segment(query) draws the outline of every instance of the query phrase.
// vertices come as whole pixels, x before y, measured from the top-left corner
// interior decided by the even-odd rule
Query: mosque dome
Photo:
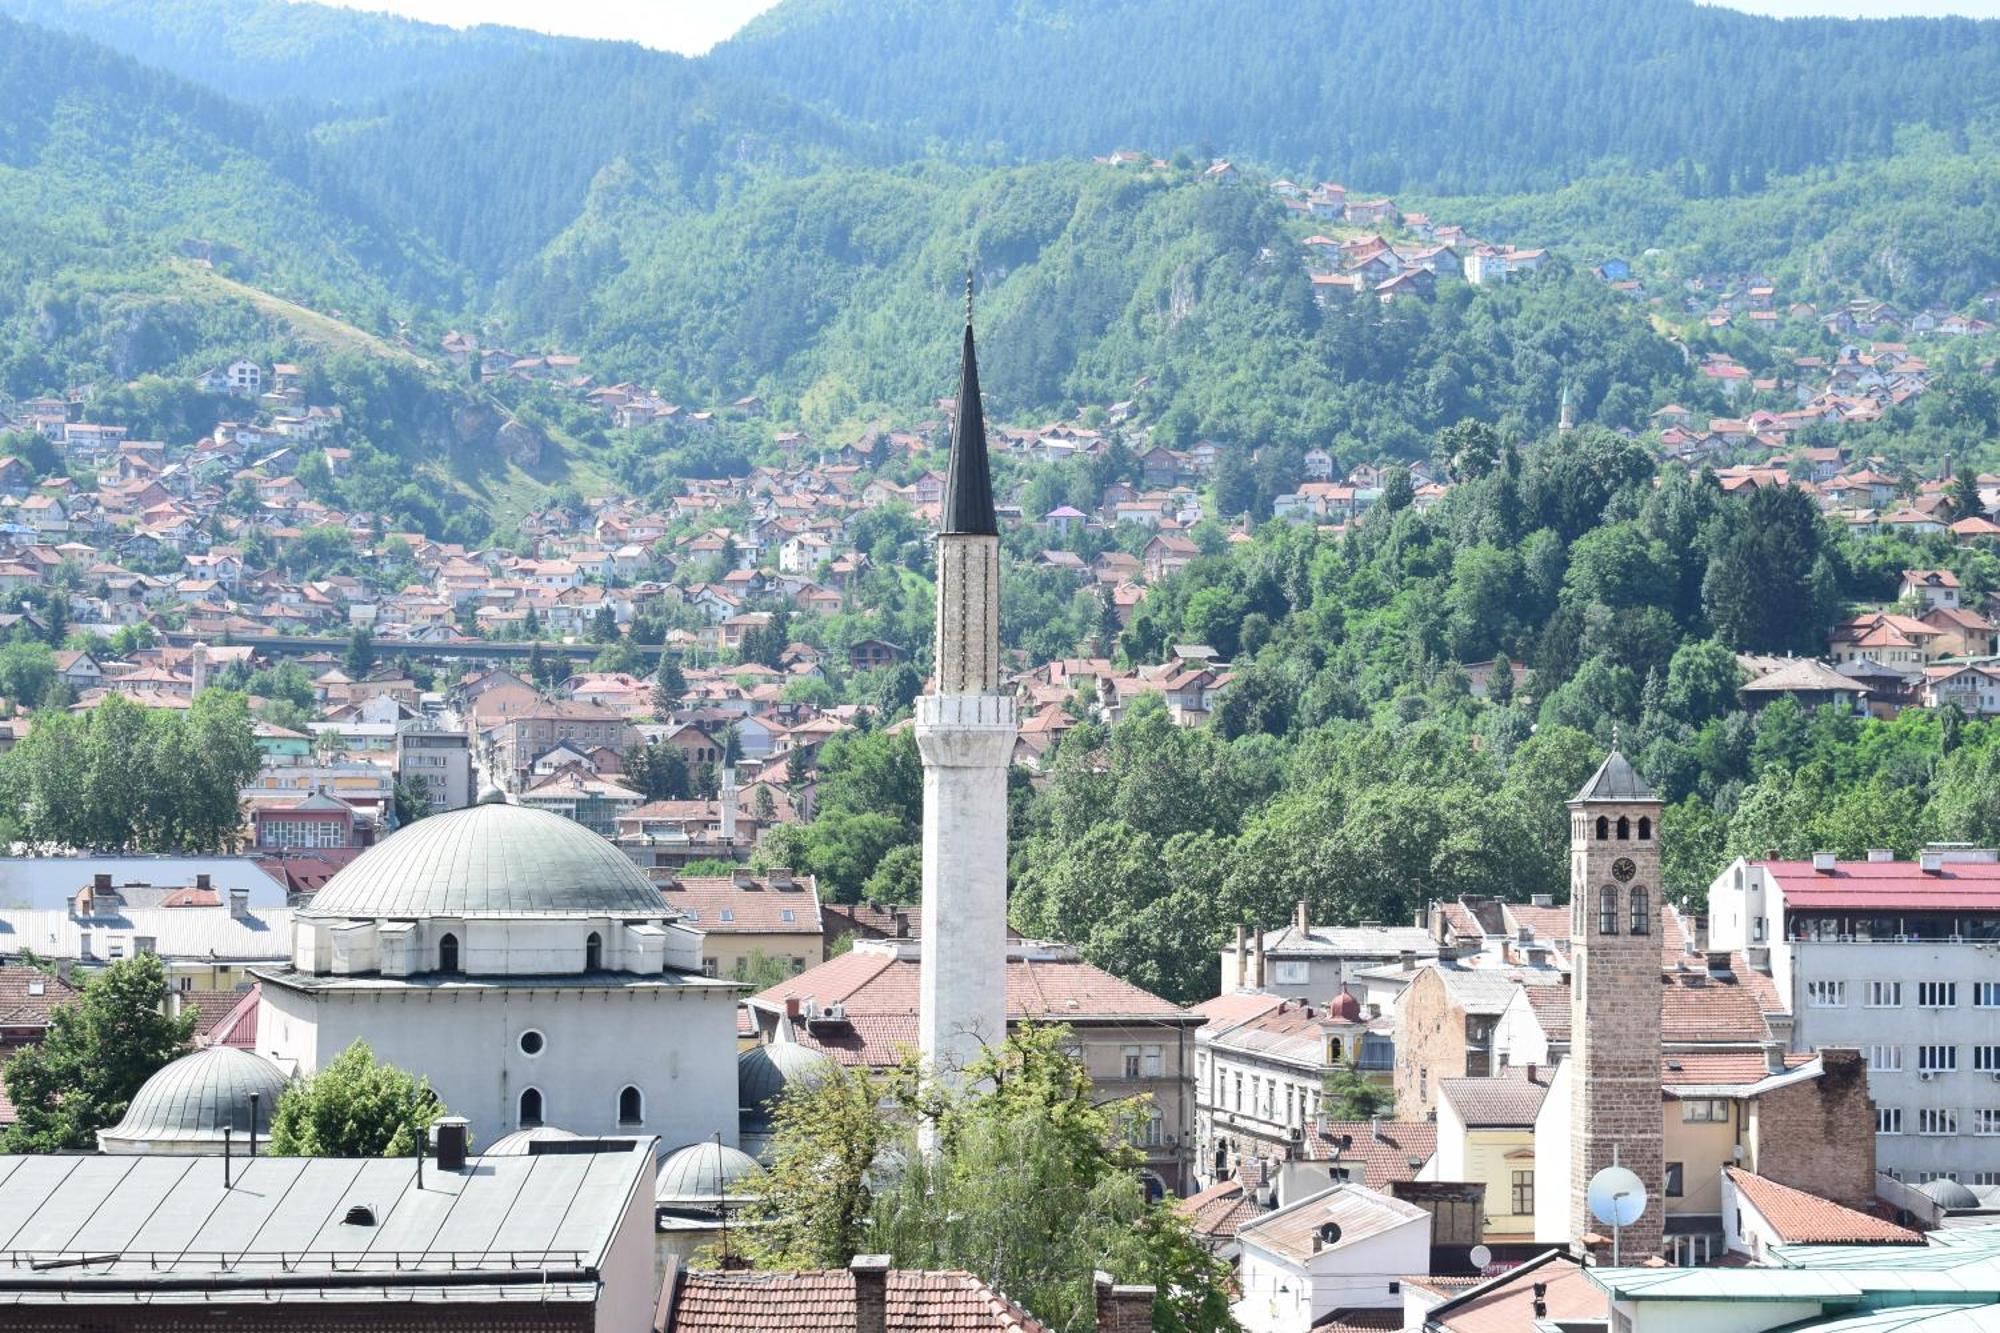
[[[834,1067],[833,1060],[822,1052],[810,1049],[793,1039],[788,1019],[781,1019],[777,1033],[772,1041],[755,1046],[739,1054],[737,1064],[739,1108],[746,1116],[766,1116],[777,1098],[796,1081],[813,1081],[825,1076]]]
[[[742,1186],[761,1177],[761,1168],[755,1159],[740,1150],[713,1142],[701,1142],[678,1148],[663,1160],[657,1172],[656,1202],[661,1205],[679,1207],[718,1207],[726,1200],[741,1201],[755,1196],[755,1189],[745,1190]]]
[[[429,817],[396,832],[333,875],[302,912],[309,918],[408,918],[546,915],[672,915],[659,891],[621,850],[579,823],[550,812],[492,802]]]
[[[256,1131],[268,1134],[271,1118],[288,1080],[272,1062],[238,1047],[219,1045],[199,1049],[164,1066],[143,1083],[118,1124],[99,1132],[100,1150],[109,1153],[181,1152],[219,1150],[228,1129],[247,1151],[251,1129],[251,1096],[258,1096]]]
[[[1944,1177],[1939,1177],[1916,1187],[1917,1191],[1927,1196],[1943,1209],[1977,1209],[1983,1206],[1978,1197],[1963,1183]]]
[[[574,1140],[580,1137],[573,1132],[554,1126],[542,1125],[511,1132],[496,1140],[481,1152],[480,1156],[530,1156],[530,1145],[535,1142]]]

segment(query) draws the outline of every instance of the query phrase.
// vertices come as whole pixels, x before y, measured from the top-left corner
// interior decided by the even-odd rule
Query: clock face
[[[1636,873],[1636,865],[1630,858],[1620,857],[1612,864],[1611,871],[1614,878],[1621,883],[1629,883]]]

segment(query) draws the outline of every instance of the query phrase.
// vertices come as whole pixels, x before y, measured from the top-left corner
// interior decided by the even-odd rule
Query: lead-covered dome
[[[504,804],[483,804],[417,821],[369,849],[331,877],[303,912],[317,918],[408,918],[577,914],[671,916],[663,896],[621,850],[583,825],[551,812]]]
[[[99,1132],[100,1150],[109,1153],[185,1152],[220,1150],[227,1129],[246,1146],[253,1126],[251,1096],[258,1097],[255,1128],[260,1135],[268,1133],[273,1112],[288,1080],[272,1062],[241,1048],[220,1045],[203,1048],[168,1063],[144,1082],[117,1125]]]
[[[721,1206],[726,1201],[736,1203],[755,1197],[762,1170],[756,1160],[741,1150],[711,1141],[686,1145],[669,1154],[659,1165],[656,1181],[656,1203],[668,1207]]]
[[[779,1036],[771,1042],[759,1044],[741,1052],[738,1057],[739,1110],[747,1117],[767,1120],[777,1100],[795,1083],[808,1086],[831,1074],[835,1066],[831,1058],[792,1039],[788,1023],[781,1021]]]
[[[1982,1206],[1979,1198],[1972,1190],[1960,1182],[1946,1177],[1939,1177],[1916,1187],[1917,1191],[1931,1198],[1941,1209],[1976,1209]]]

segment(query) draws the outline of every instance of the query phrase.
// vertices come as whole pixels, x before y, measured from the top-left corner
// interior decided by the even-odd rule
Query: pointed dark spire
[[[961,371],[940,529],[943,534],[998,535],[991,490],[986,437],[980,394],[972,322],[973,279],[969,272],[966,281],[966,319],[963,336]]]

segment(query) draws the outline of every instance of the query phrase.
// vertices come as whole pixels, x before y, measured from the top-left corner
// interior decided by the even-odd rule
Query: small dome
[[[743,1190],[742,1185],[761,1177],[761,1169],[756,1160],[740,1150],[713,1142],[702,1142],[681,1147],[667,1156],[660,1165],[657,1176],[656,1202],[663,1205],[688,1206],[720,1206],[726,1197],[735,1202],[755,1196],[755,1190]]]
[[[534,1142],[573,1140],[580,1136],[568,1131],[554,1126],[543,1125],[511,1132],[496,1140],[479,1155],[484,1156],[525,1156],[530,1154],[530,1144]]]
[[[1361,1017],[1361,1009],[1358,1001],[1349,993],[1343,991],[1334,995],[1326,1007],[1326,1016],[1331,1020],[1350,1023],[1359,1021]]]
[[[543,914],[672,915],[659,891],[621,850],[581,824],[551,812],[507,804],[482,804],[420,820],[394,833],[333,875],[305,908],[304,915],[316,918],[417,918]]]
[[[1929,1197],[1943,1209],[1977,1209],[1982,1207],[1980,1200],[1968,1187],[1957,1181],[1944,1177],[1939,1177],[1916,1187],[1917,1191]]]
[[[266,1135],[277,1103],[288,1081],[271,1061],[239,1048],[219,1045],[203,1048],[169,1063],[145,1081],[117,1125],[99,1132],[100,1148],[107,1152],[145,1152],[151,1144],[222,1144],[225,1128],[246,1140],[252,1128],[250,1097],[259,1096],[256,1131]]]
[[[822,1052],[810,1049],[791,1039],[789,1021],[780,1019],[779,1034],[771,1042],[755,1046],[738,1054],[739,1110],[756,1115],[767,1114],[778,1097],[796,1080],[810,1082],[823,1077],[834,1068],[832,1060]]]

